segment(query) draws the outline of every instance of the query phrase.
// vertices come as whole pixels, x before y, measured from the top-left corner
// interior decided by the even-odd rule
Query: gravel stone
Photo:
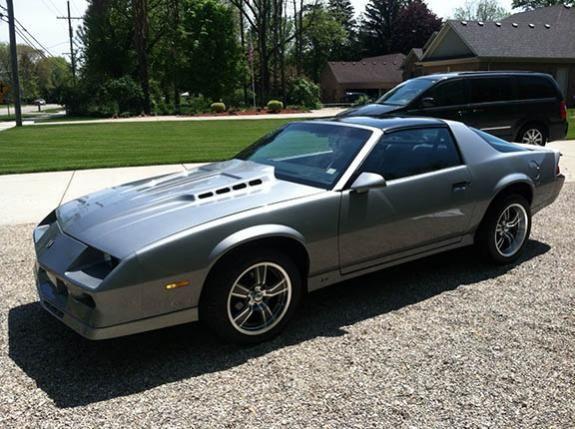
[[[531,239],[521,260],[513,266],[499,267],[483,263],[470,247],[399,266],[322,290],[310,295],[294,321],[278,339],[251,348],[222,344],[198,323],[102,342],[85,341],[40,308],[36,298],[32,268],[34,259],[31,238],[32,225],[0,227],[0,427],[128,427],[217,428],[254,427],[270,428],[475,427],[575,427],[575,184],[567,184],[556,203],[535,216]]]

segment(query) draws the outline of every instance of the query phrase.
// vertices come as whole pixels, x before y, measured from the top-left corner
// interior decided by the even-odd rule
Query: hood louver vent
[[[203,200],[215,197],[216,196],[227,194],[232,192],[241,190],[246,189],[249,187],[255,187],[259,186],[263,184],[263,179],[255,179],[248,182],[243,182],[235,184],[231,186],[224,187],[211,191],[203,192],[197,195],[197,200]]]

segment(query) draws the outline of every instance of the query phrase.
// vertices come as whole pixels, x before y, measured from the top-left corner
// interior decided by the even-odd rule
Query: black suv
[[[543,145],[547,142],[564,138],[567,132],[567,110],[561,91],[553,78],[548,74],[529,72],[460,72],[429,75],[408,80],[389,91],[374,103],[350,109],[338,115],[339,117],[354,116],[382,117],[392,115],[427,116],[459,121],[488,132],[509,141]]]

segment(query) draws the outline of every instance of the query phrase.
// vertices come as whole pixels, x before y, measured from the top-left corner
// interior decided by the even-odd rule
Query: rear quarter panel
[[[476,202],[476,207],[470,223],[470,233],[476,230],[490,204],[497,195],[507,187],[516,183],[524,183],[530,186],[533,192],[532,210],[535,212],[545,205],[551,194],[550,190],[554,187],[555,173],[555,156],[553,151],[542,148],[537,148],[518,152],[502,153],[493,148],[474,132],[462,124],[453,122],[450,125],[459,144],[464,159],[470,170],[472,177],[472,184],[468,189],[470,198]]]

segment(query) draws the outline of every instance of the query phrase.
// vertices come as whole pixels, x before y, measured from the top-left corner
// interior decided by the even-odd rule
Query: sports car
[[[565,180],[559,169],[560,153],[553,149],[509,143],[458,122],[425,118],[354,118],[292,122],[262,138],[230,160],[206,165],[180,173],[146,179],[97,192],[63,204],[47,216],[34,230],[37,289],[42,307],[75,331],[89,339],[106,339],[200,320],[226,341],[245,343],[264,341],[278,334],[288,324],[304,294],[332,284],[414,259],[473,244],[493,263],[508,264],[520,256],[531,231],[531,216],[556,199]]]

